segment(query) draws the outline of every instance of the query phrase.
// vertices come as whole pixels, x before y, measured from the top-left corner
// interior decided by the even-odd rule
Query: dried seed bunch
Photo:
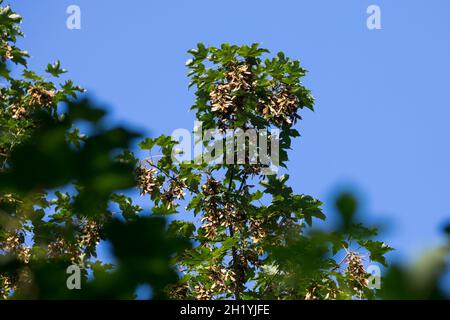
[[[184,300],[188,299],[189,291],[189,286],[186,284],[175,284],[169,286],[166,291],[167,295],[172,299],[177,300]]]
[[[222,186],[221,182],[215,180],[215,179],[208,177],[207,181],[206,182],[202,187],[203,194],[204,194],[207,196],[217,195],[220,191],[222,187]]]
[[[155,189],[160,187],[159,186],[159,185],[155,178],[155,174],[157,173],[157,170],[153,168],[148,168],[141,166],[140,166],[136,168],[136,171],[138,187],[141,191],[141,195],[152,194]]]
[[[308,289],[304,299],[307,300],[320,300],[319,293],[318,293],[320,289],[318,284],[314,284]]]
[[[43,107],[47,108],[51,107],[54,103],[55,96],[56,94],[54,90],[49,90],[45,89],[42,85],[36,85],[34,86],[30,86],[27,91],[28,95],[28,100],[25,104],[21,102],[12,103],[9,108],[9,112],[13,119],[20,120],[26,117],[29,111],[37,107]]]
[[[31,256],[31,250],[29,247],[25,246],[22,246],[18,249],[17,254],[18,260],[26,264],[28,264],[30,260]]]
[[[39,85],[35,85],[37,86],[32,86],[28,88],[28,94],[30,98],[30,105],[32,106],[51,107],[54,101],[55,93],[55,91],[45,89],[43,86]]]
[[[47,255],[51,258],[59,258],[63,257],[68,258],[74,263],[79,261],[81,253],[77,245],[69,242],[62,238],[57,238],[56,240],[48,244],[47,249]]]
[[[6,251],[4,252],[10,253],[14,252],[19,249],[22,244],[23,241],[22,240],[18,235],[14,234],[15,235],[8,236],[4,241],[0,243],[0,246],[1,250]]]
[[[100,228],[98,223],[93,221],[85,221],[83,224],[82,228],[81,233],[77,238],[78,245],[82,248],[91,247],[96,247],[100,241]]]
[[[229,71],[225,73],[225,77],[227,81],[230,88],[231,92],[243,91],[247,92],[252,90],[253,86],[253,75],[251,71],[251,66],[245,63],[241,63],[243,64],[232,65]]]
[[[288,86],[283,84],[281,85],[276,85],[272,90],[271,96],[265,101],[261,100],[258,108],[260,113],[268,120],[274,121],[273,122],[278,125],[282,125],[284,123],[290,124],[294,124],[299,119],[301,119],[297,112],[299,108],[299,101],[298,97],[294,94]]]
[[[13,234],[13,235],[8,236],[4,241],[0,242],[0,250],[4,251],[6,253],[15,254],[20,261],[24,263],[28,263],[31,256],[31,249],[28,247],[24,245],[24,241],[23,236],[21,236],[17,234]]]
[[[176,199],[184,199],[185,192],[184,191],[187,187],[184,181],[180,179],[176,178],[174,179],[176,180],[172,180],[170,184],[170,188],[169,189]]]
[[[203,224],[201,227],[205,233],[205,237],[209,239],[214,239],[217,235],[218,228],[223,227],[227,227],[234,224],[232,222],[236,211],[234,207],[231,203],[225,203],[216,196],[221,192],[223,187],[221,182],[209,177],[202,187],[202,191],[206,198],[203,205],[204,210],[204,214],[201,220]]]
[[[264,222],[263,220],[255,219],[250,219],[249,229],[251,234],[251,238],[254,244],[255,243],[256,244],[263,240],[267,237],[267,231],[265,227],[264,226]]]
[[[238,233],[244,230],[246,221],[243,211],[238,209],[233,203],[229,202],[227,202],[224,206],[225,213],[227,221],[227,225],[225,226],[229,226],[233,227],[234,232]]]
[[[13,119],[19,120],[24,118],[27,114],[28,113],[26,108],[23,106],[18,104],[15,104],[11,105],[10,109],[9,109]]]
[[[217,208],[217,204],[213,202],[206,202],[205,213],[201,220],[202,224],[201,229],[203,229],[206,238],[213,240],[217,235],[217,230],[222,224],[224,220],[225,215],[222,209]]]
[[[49,258],[68,258],[74,263],[82,263],[86,255],[85,250],[88,248],[96,248],[100,240],[100,234],[101,226],[98,222],[86,220],[82,220],[79,226],[80,228],[79,234],[77,234],[74,241],[70,242],[62,238],[58,237],[55,241],[51,242],[47,245],[47,254]]]
[[[161,194],[161,198],[168,208],[169,209],[173,208],[175,204],[174,205],[174,200],[177,199],[184,199],[184,195],[185,195],[184,189],[187,188],[186,183],[185,185],[184,181],[177,179],[179,178],[174,178],[170,183],[168,190],[164,192]]]
[[[220,265],[215,265],[206,267],[207,273],[208,278],[212,283],[210,290],[215,290],[215,291],[232,293],[232,286],[229,285],[235,281],[235,276],[234,271],[228,269]]]
[[[339,291],[336,286],[336,283],[332,280],[326,280],[322,283],[315,283],[308,289],[304,299],[307,300],[336,300],[338,297]]]
[[[6,193],[1,195],[0,196],[0,204],[1,202],[6,203],[13,203],[17,202],[17,199],[13,196],[15,195],[10,193]]]
[[[4,64],[7,60],[9,60],[13,59],[13,55],[12,54],[13,49],[7,42],[3,42],[1,46],[2,52],[1,60]]]
[[[5,274],[0,274],[0,299],[4,300],[8,299],[9,296],[14,289],[14,286],[9,276]]]
[[[264,166],[260,164],[246,164],[244,168],[245,172],[250,175],[256,175],[260,174],[262,169]],[[249,163],[247,160],[246,161],[246,163]]]
[[[212,111],[221,113],[222,114],[233,114],[238,111],[237,107],[234,102],[235,98],[231,94],[230,88],[228,84],[218,84],[210,93],[211,103],[212,107]]]
[[[214,89],[210,92],[211,106],[211,110],[217,113],[220,119],[220,128],[225,129],[229,127],[228,123],[238,112],[242,111],[242,105],[240,101],[240,97],[242,93],[250,92],[253,88],[253,75],[251,71],[251,66],[245,63],[240,63],[238,64],[231,64],[225,74],[225,83],[217,84]]]
[[[223,207],[219,207],[219,204],[213,199],[209,199],[211,200],[205,202],[205,208],[204,215],[201,220],[203,224],[201,227],[204,231],[205,235],[208,239],[214,239],[217,235],[217,229],[221,227],[232,227],[234,231],[238,231],[242,227],[243,223],[242,219],[238,220],[236,214],[236,210],[232,204],[226,203]]]
[[[254,266],[259,267],[261,263],[260,259],[260,255],[264,254],[264,250],[262,247],[253,245],[248,243],[247,242],[247,246],[243,248],[241,248],[240,252],[238,255],[240,263],[240,264],[243,268],[244,273],[245,272],[250,268],[250,263]]]
[[[362,264],[362,259],[360,255],[355,252],[349,252],[345,260],[347,264],[346,274],[350,277],[352,286],[355,291],[359,291],[367,287],[368,283],[368,275]]]
[[[245,63],[231,64],[228,71],[225,72],[225,82],[217,84],[210,92],[211,110],[217,113],[220,121],[219,127],[225,129],[229,127],[229,121],[238,113],[242,111],[243,105],[241,97],[243,93],[256,92],[256,81],[251,70],[251,66]],[[267,98],[260,98],[257,110],[265,119],[275,124],[280,126],[284,124],[294,124],[300,117],[297,112],[300,106],[299,98],[294,94],[293,89],[286,85],[278,82],[270,87]]]
[[[194,287],[194,290],[196,297],[197,300],[210,300],[214,293],[214,291],[210,289],[206,289],[205,286],[199,283],[199,284]]]

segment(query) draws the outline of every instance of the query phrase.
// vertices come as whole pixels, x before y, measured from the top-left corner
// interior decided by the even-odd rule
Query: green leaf
[[[36,81],[42,81],[42,77],[38,76],[35,72],[27,70],[24,70],[23,72],[23,76],[28,79]]]
[[[52,64],[48,64],[47,67],[46,72],[54,76],[54,77],[58,77],[62,74],[66,73],[68,71],[66,70],[61,68],[60,63],[60,61],[59,60]]]
[[[174,234],[175,236],[187,238],[191,238],[193,235],[196,229],[194,223],[190,222],[183,221],[177,220],[175,220],[170,223],[168,228],[168,232]]]
[[[146,138],[145,140],[139,143],[139,147],[143,150],[152,150],[153,148],[156,144],[156,140],[151,138]]]
[[[393,250],[393,248],[389,247],[386,243],[379,241],[366,240],[364,241],[358,241],[358,245],[359,244],[364,247],[369,251],[370,255],[370,259],[373,261],[381,263],[383,266],[387,266],[387,262],[384,256],[387,253]]]

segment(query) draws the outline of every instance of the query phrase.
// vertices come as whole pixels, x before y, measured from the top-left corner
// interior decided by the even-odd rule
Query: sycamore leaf
[[[369,251],[370,255],[370,259],[373,261],[381,263],[383,266],[387,266],[387,262],[384,256],[387,253],[393,250],[393,248],[389,247],[386,243],[379,241],[365,240],[363,241],[358,241],[359,244],[364,247]]]
[[[67,70],[61,68],[60,63],[60,61],[59,60],[52,64],[48,64],[47,67],[46,72],[50,74],[55,77],[59,77],[62,73],[63,74],[67,72]]]

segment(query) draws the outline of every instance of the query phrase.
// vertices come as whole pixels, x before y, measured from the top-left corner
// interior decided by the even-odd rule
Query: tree
[[[258,133],[269,128],[274,129],[267,136],[270,141],[274,131],[279,133],[279,165],[286,168],[291,140],[301,134],[293,127],[301,118],[299,111],[306,108],[312,110],[314,99],[300,81],[307,74],[298,61],[288,59],[281,51],[274,58],[263,58],[270,51],[260,48],[258,44],[239,46],[224,44],[219,48],[207,47],[200,43],[197,48],[189,51],[192,57],[187,63],[191,80],[190,86],[196,89],[196,100],[192,108],[204,131],[213,130],[201,143],[211,159],[218,160],[206,163],[200,159],[181,162],[172,153],[177,142],[166,136],[146,140],[139,146],[145,150],[160,149],[160,156],[147,158],[140,169],[142,194],[149,194],[155,205],[153,212],[164,215],[177,213],[180,203],[184,203],[185,191],[189,194],[186,209],[201,222],[174,220],[169,227],[170,231],[188,237],[195,245],[177,257],[177,266],[184,275],[177,286],[171,287],[170,296],[180,299],[190,298],[205,299],[229,298],[240,299],[337,299],[357,297],[372,298],[375,291],[368,288],[368,275],[363,266],[361,256],[353,250],[355,244],[369,252],[371,260],[386,264],[383,255],[391,250],[386,244],[368,239],[376,235],[376,230],[354,223],[356,204],[351,196],[343,196],[337,203],[343,218],[342,226],[336,232],[328,233],[311,230],[314,219],[325,219],[321,202],[308,195],[294,194],[292,188],[287,185],[288,175],[278,177],[270,172],[275,162],[253,162],[249,153],[239,155],[240,142],[249,150],[253,146],[259,155],[270,153],[270,145],[237,139],[227,140],[228,162],[222,161],[223,155],[212,138],[218,134],[224,136],[232,130],[254,130]],[[337,262],[335,256],[341,256],[341,263]]]

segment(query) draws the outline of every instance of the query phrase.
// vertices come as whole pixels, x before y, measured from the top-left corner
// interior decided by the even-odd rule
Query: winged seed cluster
[[[38,108],[49,108],[54,104],[54,100],[56,93],[54,90],[48,90],[40,85],[36,85],[28,88],[27,92],[28,94],[24,100],[13,104],[10,107],[10,112],[13,119],[23,119],[27,115],[30,110]]]
[[[251,66],[245,62],[239,64],[233,63],[228,66],[228,71],[225,72],[225,81],[216,85],[210,93],[211,105],[211,110],[217,114],[220,120],[219,127],[226,130],[238,113],[243,111],[243,105],[242,100],[245,95],[251,93],[255,94],[258,81],[254,79]],[[274,81],[269,88],[268,99],[259,98],[258,102],[257,111],[267,120],[271,121],[278,125],[289,124],[295,123],[300,117],[297,112],[300,106],[300,102],[298,98],[287,85]]]
[[[351,280],[351,283],[355,291],[360,291],[367,287],[368,283],[368,275],[362,263],[362,259],[360,255],[355,252],[349,252],[346,258],[347,268],[346,272]]]

